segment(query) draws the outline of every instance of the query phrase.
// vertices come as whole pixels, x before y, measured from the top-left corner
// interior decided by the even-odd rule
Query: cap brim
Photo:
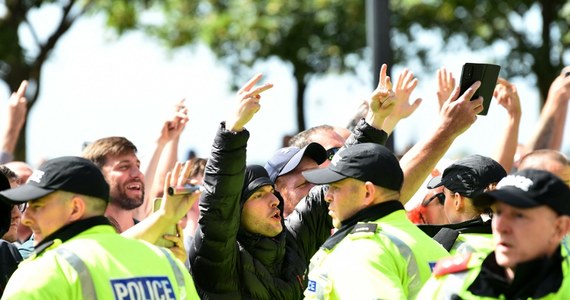
[[[537,207],[543,204],[537,202],[525,195],[525,192],[517,188],[502,187],[502,189],[486,192],[477,196],[473,200],[473,204],[478,207],[487,207],[497,201],[505,203],[515,207],[524,208],[528,208]]]
[[[442,179],[442,175],[438,175],[440,176],[433,177],[427,184],[427,188],[429,189],[433,189],[443,185]]]
[[[323,163],[326,159],[326,150],[319,144],[313,142],[297,152],[286,164],[283,168],[279,173],[278,176],[281,176],[287,174],[293,170],[298,166],[304,156],[308,157],[312,159],[319,165]]]
[[[327,184],[339,181],[348,177],[338,173],[337,173],[327,168],[318,169],[306,171],[302,173],[306,180],[314,184]]]
[[[55,191],[54,190],[41,188],[30,184],[27,184],[11,189],[0,192],[0,199],[13,204],[17,204],[30,201],[41,198]]]

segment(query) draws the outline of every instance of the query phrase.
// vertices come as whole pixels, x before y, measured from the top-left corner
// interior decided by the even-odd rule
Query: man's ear
[[[75,195],[70,201],[71,209],[72,209],[70,217],[71,222],[72,221],[76,221],[82,219],[85,214],[86,206],[85,201],[81,196],[77,195]]]
[[[570,230],[570,217],[565,215],[561,216],[557,217],[556,228],[556,238],[559,242],[560,241],[567,235]]]
[[[375,185],[372,183],[367,181],[364,185],[365,191],[364,199],[363,201],[366,206],[370,206],[370,205],[374,204],[374,203],[376,196],[377,189]]]

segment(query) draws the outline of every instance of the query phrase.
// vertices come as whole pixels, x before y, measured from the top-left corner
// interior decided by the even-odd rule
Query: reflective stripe
[[[457,297],[461,290],[469,273],[467,271],[463,271],[463,272],[451,274],[446,275],[442,283],[438,294],[441,299],[459,299]]]
[[[183,300],[187,299],[184,277],[180,269],[170,254],[170,252],[166,250],[166,249],[162,247],[158,247],[164,254],[167,258],[173,270],[177,284],[179,288],[179,295],[181,300]]]
[[[388,237],[397,247],[402,256],[406,259],[407,263],[407,273],[410,278],[410,282],[408,286],[408,299],[415,299],[421,288],[422,284],[419,274],[419,269],[411,248],[401,240],[395,236],[389,233],[384,231],[380,231],[380,233]]]
[[[476,252],[476,249],[470,245],[467,241],[458,239],[454,245],[452,249],[453,250],[455,250],[455,254],[463,254],[472,253]]]
[[[78,275],[80,282],[82,294],[83,299],[89,299],[96,300],[97,298],[92,278],[87,267],[80,257],[78,256],[70,250],[62,246],[54,249],[56,253],[67,261],[71,265]]]

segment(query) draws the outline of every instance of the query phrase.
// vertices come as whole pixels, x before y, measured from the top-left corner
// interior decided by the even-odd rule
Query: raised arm
[[[566,67],[559,76],[555,78],[550,87],[546,101],[540,115],[538,124],[532,136],[526,145],[525,150],[527,153],[534,150],[543,149],[547,149],[560,150],[566,119],[568,108],[568,102],[570,98],[570,76],[566,76],[566,72],[570,72],[570,67]]]
[[[205,169],[203,191],[200,201],[200,215],[198,226],[193,245],[189,248],[190,254],[189,259],[196,286],[207,293],[224,294],[239,297],[240,293],[237,289],[239,278],[237,274],[238,247],[237,236],[241,220],[241,209],[240,198],[245,175],[246,157],[246,150],[249,133],[244,127],[260,109],[261,93],[271,88],[273,84],[266,84],[256,87],[257,82],[261,79],[261,74],[254,77],[238,91],[236,107],[232,111],[226,122],[221,124],[213,143],[212,150]]]
[[[164,179],[167,172],[173,169],[177,159],[177,154],[178,142],[180,134],[184,129],[188,119],[187,113],[187,109],[184,104],[182,99],[175,107],[175,111],[172,117],[168,119],[164,122],[159,136],[156,141],[156,145],[150,160],[145,171],[145,198],[143,204],[134,211],[134,217],[139,220],[142,220],[152,213],[153,203],[152,199],[162,195],[161,191],[164,185]]]
[[[481,82],[477,81],[459,98],[460,86],[456,87],[451,95],[444,103],[440,112],[440,116],[439,121],[433,133],[413,146],[402,158],[400,161],[404,174],[404,181],[400,195],[400,199],[404,204],[411,199],[420,186],[430,173],[452,144],[455,139],[472,125],[477,118],[477,113],[483,110],[482,101],[482,97],[472,101],[469,100],[480,86]]]
[[[507,126],[504,130],[501,140],[499,140],[495,156],[496,161],[500,163],[507,172],[510,172],[514,162],[514,156],[517,148],[518,142],[519,127],[522,113],[521,110],[520,100],[515,86],[503,78],[499,78],[494,93],[494,97],[497,99],[498,103],[506,109],[508,114]]]
[[[9,101],[4,130],[1,139],[2,145],[0,159],[0,164],[4,164],[13,160],[14,151],[22,128],[25,122],[27,111],[27,101],[25,97],[26,90],[28,86],[28,82],[24,80],[17,91],[11,94]]]

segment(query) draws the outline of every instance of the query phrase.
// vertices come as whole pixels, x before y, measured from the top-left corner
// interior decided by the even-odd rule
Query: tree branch
[[[39,48],[41,45],[41,43],[37,34],[34,28],[30,22],[29,21],[26,14],[26,17],[24,18],[24,22],[28,27],[33,38],[36,43],[36,44]]]

